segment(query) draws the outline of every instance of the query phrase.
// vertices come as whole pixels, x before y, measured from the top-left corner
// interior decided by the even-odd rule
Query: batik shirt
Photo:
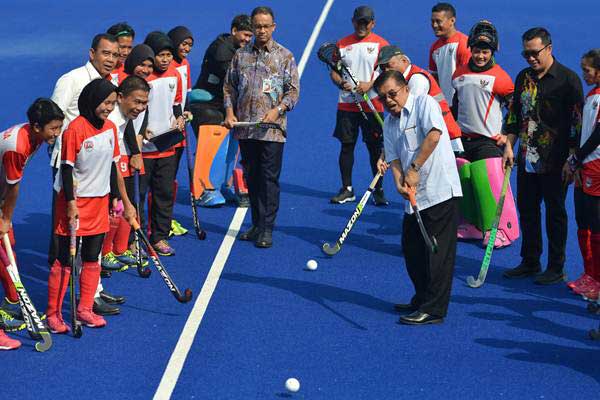
[[[520,72],[516,80],[512,107],[508,120],[507,131],[519,136],[520,141],[518,157],[519,167],[530,173],[559,173],[569,153],[569,149],[576,149],[578,145],[581,126],[581,114],[583,102],[583,95],[581,82],[575,73],[554,60],[553,64],[542,78],[538,79],[536,73],[531,68],[527,68]]]
[[[260,121],[271,109],[285,105],[288,111],[293,109],[298,100],[299,94],[299,79],[295,60],[291,52],[272,39],[264,48],[259,49],[252,43],[242,48],[235,53],[225,79],[223,90],[225,108],[232,107],[235,115],[239,121]],[[253,128],[236,128],[234,134],[236,139],[251,139],[276,142],[285,142],[285,137],[283,133],[276,129]],[[275,122],[281,125],[283,131],[287,131],[287,118],[284,114]]]

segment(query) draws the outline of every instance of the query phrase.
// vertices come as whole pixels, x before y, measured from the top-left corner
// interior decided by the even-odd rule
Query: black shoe
[[[418,311],[415,312],[406,316],[400,317],[398,322],[402,324],[413,325],[421,325],[442,323],[444,318],[432,315]]]
[[[532,263],[522,262],[521,264],[514,268],[508,270],[503,273],[503,276],[510,279],[515,278],[524,278],[529,276],[533,276],[537,274],[541,271],[541,265],[538,263]]]
[[[385,198],[383,188],[378,188],[380,189],[375,189],[373,192],[373,201],[376,206],[384,206],[389,205],[389,201]]]
[[[249,195],[247,194],[239,194],[237,199],[238,207],[242,208],[246,208],[250,207],[250,202]]]
[[[272,232],[268,230],[265,230],[260,233],[257,238],[255,244],[256,247],[261,248],[268,248],[272,246]]]
[[[534,278],[534,283],[541,285],[549,285],[558,283],[566,281],[566,276],[562,270],[552,270],[548,269]]]
[[[103,301],[104,300],[106,303],[111,304],[124,304],[126,300],[127,299],[123,296],[115,295],[109,293],[105,291],[101,291],[99,294]]]
[[[120,309],[119,308],[109,304],[106,302],[101,298],[94,298],[93,312],[98,315],[116,315],[120,313]]]
[[[331,198],[329,202],[336,204],[342,204],[348,202],[355,201],[356,199],[353,190],[350,190],[346,187],[342,187],[344,188],[341,188],[337,195]]]
[[[112,272],[109,270],[105,269],[101,269],[101,273],[100,274],[101,278],[110,278],[112,276]]]
[[[242,241],[255,241],[259,235],[260,232],[258,228],[254,226],[253,225],[250,229],[244,232],[239,235],[238,239]]]
[[[394,305],[394,310],[398,312],[411,312],[411,313],[418,310],[418,307],[417,307],[411,303],[399,303]]]

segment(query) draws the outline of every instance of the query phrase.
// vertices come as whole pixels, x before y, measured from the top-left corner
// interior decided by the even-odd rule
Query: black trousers
[[[277,212],[279,208],[280,192],[279,176],[281,172],[284,143],[263,141],[248,139],[244,139],[239,141],[241,153],[244,163],[250,201],[252,218],[252,225],[262,230],[272,231],[274,226]]]
[[[173,183],[175,179],[176,166],[176,155],[162,158],[144,158],[144,162],[145,174],[140,176],[140,215],[143,228],[146,224],[144,208],[145,200],[148,190],[152,190],[152,206],[149,214],[152,234],[151,232],[150,242],[155,243],[168,238],[170,230],[173,207],[174,203],[173,194]]]
[[[402,245],[408,273],[415,289],[415,295],[410,302],[421,311],[428,314],[442,317],[446,316],[450,298],[455,261],[457,241],[457,232],[459,211],[458,207],[459,201],[456,197],[426,209],[420,212],[424,225],[429,235],[435,236],[438,244],[438,252],[432,255],[423,239],[415,214],[404,214],[402,237]]]
[[[546,232],[549,244],[548,269],[559,272],[563,269],[565,258],[565,251],[567,236],[567,227],[568,223],[565,205],[566,188],[563,184],[560,173],[546,174],[538,174],[525,172],[523,167],[519,166],[517,176],[517,203],[522,236],[521,256],[524,263],[539,263],[543,250],[541,222],[541,203],[543,199],[546,210]]]
[[[594,196],[584,193],[582,189],[575,187],[574,190],[574,194],[575,216],[578,229],[589,229],[594,234],[600,233],[600,196]]]

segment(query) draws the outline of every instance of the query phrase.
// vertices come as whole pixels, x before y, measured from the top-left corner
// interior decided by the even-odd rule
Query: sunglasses
[[[384,102],[389,98],[393,100],[394,99],[398,96],[399,92],[399,90],[391,90],[386,93],[383,93],[378,96],[379,100],[382,102]]]
[[[545,49],[551,45],[551,43],[550,43],[538,50],[525,50],[521,52],[522,57],[526,59],[531,58],[529,57],[538,58],[540,53]]]

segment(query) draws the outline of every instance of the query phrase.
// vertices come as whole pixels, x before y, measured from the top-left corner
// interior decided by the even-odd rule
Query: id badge
[[[262,88],[262,92],[265,93],[271,93],[272,89],[272,83],[271,79],[263,79]]]

